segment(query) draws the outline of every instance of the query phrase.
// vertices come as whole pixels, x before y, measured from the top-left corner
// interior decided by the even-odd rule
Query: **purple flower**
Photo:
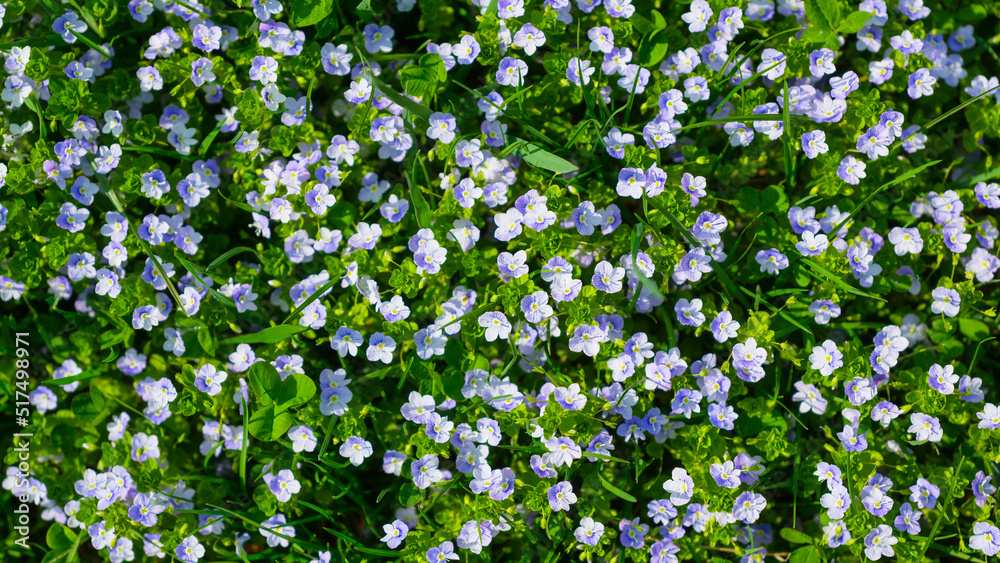
[[[851,504],[851,498],[848,489],[838,482],[830,486],[830,492],[824,494],[821,498],[820,502],[823,507],[827,509],[828,518],[835,519],[843,518]]]
[[[888,155],[889,147],[893,140],[893,136],[890,130],[880,125],[870,128],[858,138],[856,145],[857,150],[865,153],[870,158],[875,160],[882,156]]]
[[[852,426],[844,426],[843,432],[837,433],[838,438],[847,452],[857,452],[866,450],[868,445],[865,438],[866,432],[859,435],[857,433],[857,429]]]
[[[220,48],[220,42],[222,38],[222,29],[217,26],[209,27],[203,24],[197,24],[193,31],[192,45],[197,48],[207,52],[210,52]]]
[[[865,546],[865,555],[871,560],[876,561],[884,557],[891,557],[895,554],[892,546],[898,542],[897,538],[892,536],[892,529],[887,525],[881,524],[876,528],[871,530],[866,536],[864,542]]]
[[[696,282],[700,280],[704,274],[714,271],[711,263],[713,259],[705,253],[705,249],[701,248],[695,248],[686,254],[675,267],[672,278],[674,282],[680,284],[686,281]]]
[[[991,430],[1000,428],[1000,408],[991,403],[987,403],[982,411],[976,414],[980,420],[978,427],[982,429],[987,429]]]
[[[949,395],[953,393],[955,389],[955,385],[959,380],[958,375],[954,374],[954,366],[948,365],[943,367],[936,363],[931,366],[929,372],[928,379],[930,386],[944,395]]]
[[[907,431],[916,435],[916,441],[922,441],[939,442],[943,436],[943,431],[940,425],[938,418],[922,413],[917,412],[911,414],[910,420],[911,425]]]
[[[617,293],[621,291],[623,286],[622,281],[625,277],[626,273],[625,269],[620,267],[615,267],[610,263],[606,261],[602,261],[596,267],[591,282],[594,287],[599,290],[608,293]]]
[[[710,422],[713,426],[722,430],[734,430],[734,421],[739,417],[734,408],[723,403],[713,403],[709,405],[708,412]]]
[[[982,471],[978,471],[971,485],[977,506],[983,508],[991,497],[996,491],[996,487],[990,483],[992,477],[987,475]]]
[[[454,552],[454,544],[450,541],[446,541],[435,547],[431,547],[425,554],[426,558],[429,563],[443,563],[452,560],[459,560],[459,555]]]
[[[621,544],[625,547],[629,547],[637,549],[642,549],[645,545],[645,536],[649,529],[648,525],[640,523],[639,516],[631,520],[622,519],[619,524],[619,529],[621,533]]]
[[[178,544],[175,550],[175,554],[178,559],[184,563],[195,563],[203,557],[205,553],[205,549],[194,535],[188,535],[182,542]]]
[[[933,314],[942,314],[951,317],[957,316],[960,310],[961,298],[956,290],[943,287],[938,287],[932,291],[932,296],[935,300],[931,305],[931,310]]]
[[[792,400],[800,403],[799,407],[800,413],[805,413],[811,411],[815,414],[824,414],[826,410],[828,402],[822,396],[818,388],[814,385],[805,383],[801,381],[797,381],[794,385],[797,391],[793,396]]]
[[[396,341],[380,332],[375,332],[369,339],[369,346],[366,350],[366,356],[368,360],[373,362],[380,361],[389,365],[392,361],[392,355],[396,348]]]
[[[812,352],[809,358],[812,368],[818,370],[824,376],[829,376],[837,369],[843,366],[843,354],[837,347],[833,341],[828,339],[820,346],[813,347]]]
[[[348,239],[348,245],[354,248],[361,249],[370,250],[374,249],[382,234],[382,227],[376,223],[370,224],[364,222],[360,222],[357,228],[357,232]]]
[[[671,403],[671,414],[683,414],[685,418],[690,418],[692,414],[701,412],[700,403],[702,399],[702,393],[688,389],[679,389]]]
[[[739,480],[740,471],[735,468],[733,461],[730,460],[723,463],[716,463],[711,465],[709,469],[710,474],[718,486],[731,489],[739,487],[741,481]]]
[[[706,319],[705,315],[701,311],[702,305],[702,301],[696,298],[690,301],[686,299],[682,298],[675,305],[674,309],[678,320],[682,325],[689,326],[700,326],[704,323]]]
[[[748,524],[756,522],[767,503],[763,495],[757,494],[749,491],[741,494],[735,500],[732,514],[734,518]]]
[[[56,220],[56,225],[72,233],[78,232],[84,229],[87,221],[90,216],[90,211],[85,208],[78,209],[71,203],[66,202],[60,207],[60,213]]]
[[[504,57],[500,62],[495,76],[496,80],[499,85],[521,87],[524,85],[524,78],[528,73],[528,68],[526,63],[519,59],[512,57]]]
[[[212,72],[213,68],[212,60],[202,57],[192,62],[191,80],[194,85],[199,87],[216,80],[216,75]]]
[[[144,526],[149,527],[156,525],[157,519],[157,515],[163,512],[167,507],[156,502],[149,496],[143,493],[138,493],[133,500],[133,504],[128,510],[128,515],[130,519]]]
[[[604,525],[596,521],[590,517],[585,517],[581,519],[580,524],[574,532],[574,536],[580,543],[591,546],[596,546],[604,532]]]
[[[275,495],[278,501],[283,503],[289,501],[292,495],[300,492],[300,483],[295,479],[291,470],[283,469],[276,475],[271,477],[267,482],[268,487],[271,493]]]
[[[372,455],[373,451],[371,443],[358,436],[350,436],[340,447],[339,452],[341,456],[348,458],[351,464],[358,467],[368,457]]]
[[[907,92],[912,99],[916,99],[933,94],[933,87],[937,80],[927,68],[921,68],[909,75]]]
[[[891,498],[884,492],[877,488],[872,488],[862,500],[862,503],[867,511],[878,518],[882,518],[891,511],[894,503]]]
[[[1000,529],[987,522],[976,522],[973,528],[973,534],[969,539],[969,547],[982,552],[988,556],[994,556],[1000,553]]]
[[[721,241],[721,234],[728,226],[728,221],[724,216],[709,212],[702,212],[697,219],[691,229],[692,234],[701,241],[710,246],[718,245]]]
[[[222,389],[221,385],[227,378],[227,372],[216,370],[216,367],[210,364],[206,364],[199,369],[195,381],[195,387],[211,396],[221,393]]]
[[[561,511],[568,511],[571,505],[576,503],[577,497],[574,493],[571,484],[567,481],[563,481],[547,489],[547,496],[549,503],[551,509],[556,512]]]
[[[756,260],[760,267],[761,273],[766,272],[770,274],[777,274],[782,270],[789,266],[789,262],[787,257],[775,248],[759,251],[756,255]]]
[[[132,437],[131,444],[131,453],[132,459],[138,463],[142,463],[148,459],[159,459],[160,455],[158,440],[156,436],[149,436],[143,433],[138,433]]]
[[[413,462],[411,466],[411,475],[415,486],[421,489],[425,489],[429,487],[433,484],[444,480],[444,475],[438,468],[439,459],[433,454],[428,454]]]
[[[814,315],[814,319],[817,324],[824,325],[829,324],[830,320],[840,317],[841,311],[840,306],[829,300],[816,300],[811,303],[808,310]]]
[[[711,323],[711,330],[716,341],[721,343],[737,336],[737,332],[740,327],[740,323],[734,320],[731,313],[727,310],[723,310],[718,313]]]
[[[917,479],[916,483],[909,488],[911,492],[909,499],[916,504],[919,509],[934,509],[936,505],[938,497],[940,496],[940,488],[930,482],[921,476]]]
[[[837,171],[838,176],[846,182],[853,185],[859,184],[861,179],[866,177],[865,169],[867,164],[858,160],[852,156],[848,155],[843,158]]]

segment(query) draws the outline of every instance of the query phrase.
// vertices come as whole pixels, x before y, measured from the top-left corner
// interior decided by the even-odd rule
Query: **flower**
[[[874,561],[881,559],[883,557],[891,557],[895,554],[892,546],[898,542],[898,539],[892,536],[892,529],[887,525],[881,524],[868,532],[864,540],[865,548],[865,555],[870,559]]]
[[[843,355],[832,340],[827,339],[821,346],[813,347],[812,352],[809,358],[812,368],[820,371],[821,375],[825,376],[829,376],[837,369],[843,366]]]
[[[550,507],[553,511],[568,511],[571,505],[576,503],[577,498],[572,489],[572,485],[566,481],[562,481],[548,489],[547,496]]]
[[[969,539],[969,547],[982,552],[988,556],[993,556],[1000,553],[1000,529],[993,525],[987,522],[976,522],[973,528],[973,533]]]
[[[942,287],[938,287],[932,291],[932,296],[934,301],[931,305],[931,311],[935,314],[942,314],[951,317],[957,316],[960,310],[961,298],[957,291],[953,289]]]
[[[596,522],[592,517],[585,517],[580,520],[579,525],[574,532],[575,538],[582,544],[592,546],[596,546],[603,535],[605,527],[600,522]]]
[[[383,525],[383,531],[385,535],[380,541],[385,542],[390,549],[395,549],[401,545],[408,533],[409,529],[407,525],[401,519],[396,519],[390,524]]]
[[[205,554],[205,548],[200,543],[196,537],[189,535],[182,542],[178,544],[174,552],[177,558],[184,563],[195,563],[201,559]]]
[[[747,491],[739,495],[735,500],[732,514],[734,518],[748,524],[756,522],[767,503],[762,495]]]
[[[371,443],[358,436],[351,436],[341,444],[339,451],[340,455],[349,459],[350,463],[355,466],[359,466],[368,457],[372,455],[374,451],[372,447]]]
[[[939,442],[943,436],[943,431],[940,425],[938,418],[927,415],[923,413],[916,412],[911,414],[910,420],[911,424],[907,432],[915,434],[917,441],[922,441]]]

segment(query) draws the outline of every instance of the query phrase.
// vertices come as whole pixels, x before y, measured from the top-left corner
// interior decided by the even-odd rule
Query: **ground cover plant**
[[[1000,552],[996,492],[1000,407],[996,406],[999,166],[998,4],[959,1],[725,0],[360,0],[130,0],[12,0],[0,6],[3,73],[0,181],[0,399],[4,414],[3,545],[8,561],[604,561],[988,561]]]

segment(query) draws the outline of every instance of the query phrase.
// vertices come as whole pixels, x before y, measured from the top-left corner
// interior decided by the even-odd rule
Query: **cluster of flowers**
[[[297,462],[314,456],[345,478],[379,453],[386,479],[444,499],[451,527],[422,526],[416,508],[402,509],[381,529],[387,549],[411,548],[413,529],[422,532],[409,555],[435,563],[552,526],[559,512],[585,556],[643,550],[654,563],[673,563],[707,542],[732,541],[744,562],[764,560],[776,525],[822,529],[825,548],[878,560],[921,532],[921,519],[962,494],[944,480],[959,482],[964,465],[911,479],[909,502],[896,506],[889,474],[829,463],[834,454],[915,457],[898,439],[907,432],[915,449],[945,442],[945,425],[979,418],[977,432],[1000,429],[1000,407],[988,402],[971,353],[905,364],[919,352],[944,355],[937,335],[995,316],[976,307],[979,287],[996,281],[1000,186],[964,167],[931,191],[918,187],[890,219],[862,221],[855,211],[806,205],[818,192],[780,209],[762,209],[783,227],[730,259],[754,219],[736,211],[688,132],[694,122],[725,151],[751,147],[788,159],[844,192],[890,173],[899,147],[915,168],[930,139],[902,110],[948,87],[971,103],[1000,102],[999,79],[980,74],[969,80],[962,54],[978,44],[973,25],[925,32],[922,0],[901,0],[892,12],[882,0],[863,0],[853,48],[764,47],[756,64],[739,50],[748,26],[772,24],[782,33],[820,25],[799,0],[755,0],[715,12],[707,0],[693,0],[679,17],[687,44],[654,68],[628,21],[656,26],[627,0],[472,1],[480,23],[476,32],[397,55],[397,30],[374,23],[327,41],[297,28],[279,0],[252,0],[253,26],[216,25],[211,4],[130,0],[127,15],[136,22],[171,22],[149,38],[129,93],[104,112],[39,123],[42,158],[18,154],[16,173],[0,163],[0,186],[21,199],[0,206],[0,232],[10,229],[21,264],[43,239],[47,265],[32,276],[0,275],[0,301],[41,300],[46,282],[51,307],[84,322],[125,325],[127,349],[114,363],[135,391],[107,426],[109,453],[122,448],[121,460],[102,473],[82,465],[72,493],[10,466],[2,488],[41,507],[44,520],[81,530],[114,563],[135,560],[134,540],[142,537],[145,556],[199,562],[213,534],[246,556],[244,523],[204,505],[182,478],[212,465],[216,477],[246,470],[244,415],[260,397],[249,374],[256,363],[270,364],[282,380],[317,377],[320,396],[299,407],[281,439],[261,443],[253,464],[272,509],[252,529],[272,548],[286,548],[314,528],[291,525],[322,466]],[[771,373],[778,378],[772,402],[790,410],[781,440],[795,438],[799,421],[778,395],[785,365],[800,414],[847,421],[816,468],[825,520],[791,522],[760,482],[786,451],[752,438],[753,403],[771,394],[760,382]],[[121,74],[123,50],[91,42],[93,16],[69,10],[55,17],[19,15],[31,27],[44,20],[66,45],[87,44],[88,50],[39,79],[54,57],[24,43],[5,52],[3,102],[31,119],[61,102],[68,87],[88,91]],[[568,156],[581,128],[561,148],[531,124],[523,105],[547,103],[532,87],[618,108],[591,140],[599,173],[550,174],[513,130]],[[603,476],[625,457],[639,459],[656,450],[672,470],[645,514],[594,505],[588,497],[620,491]],[[486,77],[472,103],[432,112],[436,95],[405,96],[386,84],[428,57],[445,77],[464,66]],[[71,352],[27,398],[40,417],[71,403],[82,381],[58,382],[104,366]],[[262,264],[240,264],[226,280],[192,263],[227,251],[218,215],[232,208]],[[250,314],[294,318],[294,340],[249,339],[214,357],[209,330],[242,331]],[[400,406],[390,405],[372,377],[433,372],[442,359],[462,383],[446,393],[439,381],[421,381]],[[180,465],[164,446],[171,417],[195,420],[203,459]],[[991,556],[1000,553],[1000,530],[987,521],[988,511],[972,511],[970,547]],[[751,308],[725,272],[736,266],[744,277],[776,285]],[[650,216],[676,228],[678,240],[663,241],[659,230],[629,239],[619,227],[651,223]],[[970,483],[977,507],[993,505],[992,463]],[[30,122],[10,125],[3,144],[29,150]],[[759,326],[763,318],[802,330],[802,346]],[[681,464],[694,433],[712,444],[712,455]],[[865,81],[898,95],[889,106],[862,99]],[[427,179],[404,189],[392,179],[401,162]],[[40,189],[49,215],[33,215],[21,195]],[[766,299],[800,291],[809,304],[773,306]],[[363,420],[367,413],[372,431],[396,432],[378,453]],[[489,510],[459,509],[457,484]],[[900,301],[879,309],[854,284]],[[324,96],[300,73],[315,62]],[[183,537],[158,519],[190,519]],[[654,115],[628,124],[634,100]],[[903,402],[889,400],[888,389],[913,384]],[[425,165],[441,162],[435,194]],[[38,463],[72,468],[61,452]],[[161,141],[144,144],[136,133],[142,124]],[[131,152],[159,155],[171,163],[141,162]],[[345,462],[339,466],[324,453],[331,441]],[[327,369],[327,343],[344,367]],[[150,485],[143,472],[155,466],[162,479]],[[858,128],[856,105],[873,110]],[[373,501],[366,516],[389,520]],[[394,8],[409,13],[416,2],[399,0]],[[286,130],[298,143],[279,149]],[[606,491],[590,490],[593,471]],[[873,53],[866,72],[857,55]],[[857,333],[876,330],[870,346]],[[738,265],[751,250],[757,265]],[[343,436],[334,426],[351,417]],[[523,429],[532,446],[516,442]]]

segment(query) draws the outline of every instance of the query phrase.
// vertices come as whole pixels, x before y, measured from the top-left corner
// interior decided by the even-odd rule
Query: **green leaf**
[[[400,73],[400,80],[406,93],[415,96],[422,98],[433,94],[439,82],[447,79],[447,72],[442,58],[437,53],[430,53],[421,57],[418,64],[406,66]]]
[[[59,524],[53,524],[46,533],[46,545],[54,550],[64,550],[72,548],[77,538],[77,534],[66,526]]]
[[[404,172],[404,177],[408,185],[408,190],[414,207],[415,217],[420,228],[428,228],[431,226],[432,214],[429,206],[420,189],[416,184],[414,180],[408,173]]]
[[[960,332],[971,339],[975,341],[981,340],[989,335],[990,329],[986,323],[975,319],[961,318],[957,320]]]
[[[651,13],[650,17],[645,17],[639,14],[634,14],[630,21],[631,21],[634,29],[642,34],[646,34],[664,29],[666,26],[666,22],[663,16],[659,12],[654,9]]]
[[[531,165],[560,174],[564,174],[578,170],[576,166],[568,161],[545,150],[536,144],[519,139],[514,140],[518,143],[513,152]]]
[[[637,52],[640,63],[644,65],[657,65],[666,55],[669,48],[669,42],[666,34],[661,31],[654,31],[642,37]]]
[[[356,546],[353,548],[360,552],[373,555],[377,555],[396,558],[400,557],[400,554],[394,551]]]
[[[809,544],[813,543],[813,538],[807,534],[798,530],[791,528],[782,528],[779,533],[781,537],[792,543],[805,544]]]
[[[275,441],[281,438],[289,429],[294,424],[295,420],[288,412],[278,412],[275,405],[269,405],[261,409],[255,411],[249,420],[249,432],[255,437],[264,441]]]
[[[214,356],[218,341],[212,329],[203,326],[197,333],[197,340],[207,355]]]
[[[589,458],[594,458],[606,461],[616,462],[628,464],[631,464],[631,462],[626,460],[607,455],[589,452],[585,455]]]
[[[842,20],[840,22],[836,30],[840,33],[849,34],[857,33],[867,22],[872,16],[870,12],[854,11]]]
[[[73,399],[71,409],[74,414],[87,427],[95,425],[103,419],[109,413],[106,409],[106,402],[103,395],[96,388],[92,386],[89,393],[79,394]]]
[[[75,376],[49,380],[42,382],[39,384],[51,388],[56,388],[74,383],[91,379],[101,374],[96,371],[91,371],[89,370]]]
[[[329,16],[334,7],[333,0],[296,0],[290,3],[290,22],[293,27],[302,27],[315,25]]]
[[[806,13],[810,23],[824,30],[833,31],[840,19],[840,7],[837,0],[805,0]]]
[[[613,494],[626,501],[632,503],[637,503],[638,501],[635,497],[613,485],[609,482],[598,472],[598,477],[603,487]]]
[[[266,407],[274,404],[277,414],[290,408],[303,404],[313,397],[316,391],[316,387],[311,378],[303,374],[295,373],[289,374],[283,381],[275,368],[269,363],[265,361],[260,361],[253,364],[249,372],[250,386],[260,405]]]
[[[855,288],[845,282],[836,275],[817,263],[811,260],[803,258],[801,262],[809,268],[809,273],[821,281],[825,281],[834,285],[843,290],[855,295],[884,302],[886,300],[876,295],[865,292]]]
[[[361,0],[358,5],[355,9],[355,13],[360,17],[362,21],[367,22],[374,18],[374,11],[371,5],[371,0]]]
[[[270,344],[280,342],[296,334],[303,332],[308,329],[297,325],[278,325],[253,333],[228,338],[219,342],[219,344],[253,344],[257,343]]]
[[[423,498],[423,493],[416,486],[408,482],[402,485],[399,495],[399,501],[403,507],[407,507],[414,506],[420,502]]]
[[[373,76],[371,72],[367,72],[367,77],[370,81],[379,91],[393,102],[412,114],[418,116],[426,122],[434,112],[431,109],[419,104],[408,97],[393,90],[378,78]]]
[[[258,258],[258,262],[263,262],[263,261],[255,249],[244,246],[238,246],[226,252],[214,260],[206,269],[206,271],[210,271],[227,261],[230,258],[243,252],[249,252],[254,254]]]
[[[819,550],[816,546],[810,546],[806,547],[800,548],[791,553],[789,560],[789,563],[821,563],[822,559],[820,555]]]
[[[956,17],[959,20],[965,22],[976,22],[985,18],[989,15],[989,13],[984,5],[978,4],[970,4],[958,10]]]

